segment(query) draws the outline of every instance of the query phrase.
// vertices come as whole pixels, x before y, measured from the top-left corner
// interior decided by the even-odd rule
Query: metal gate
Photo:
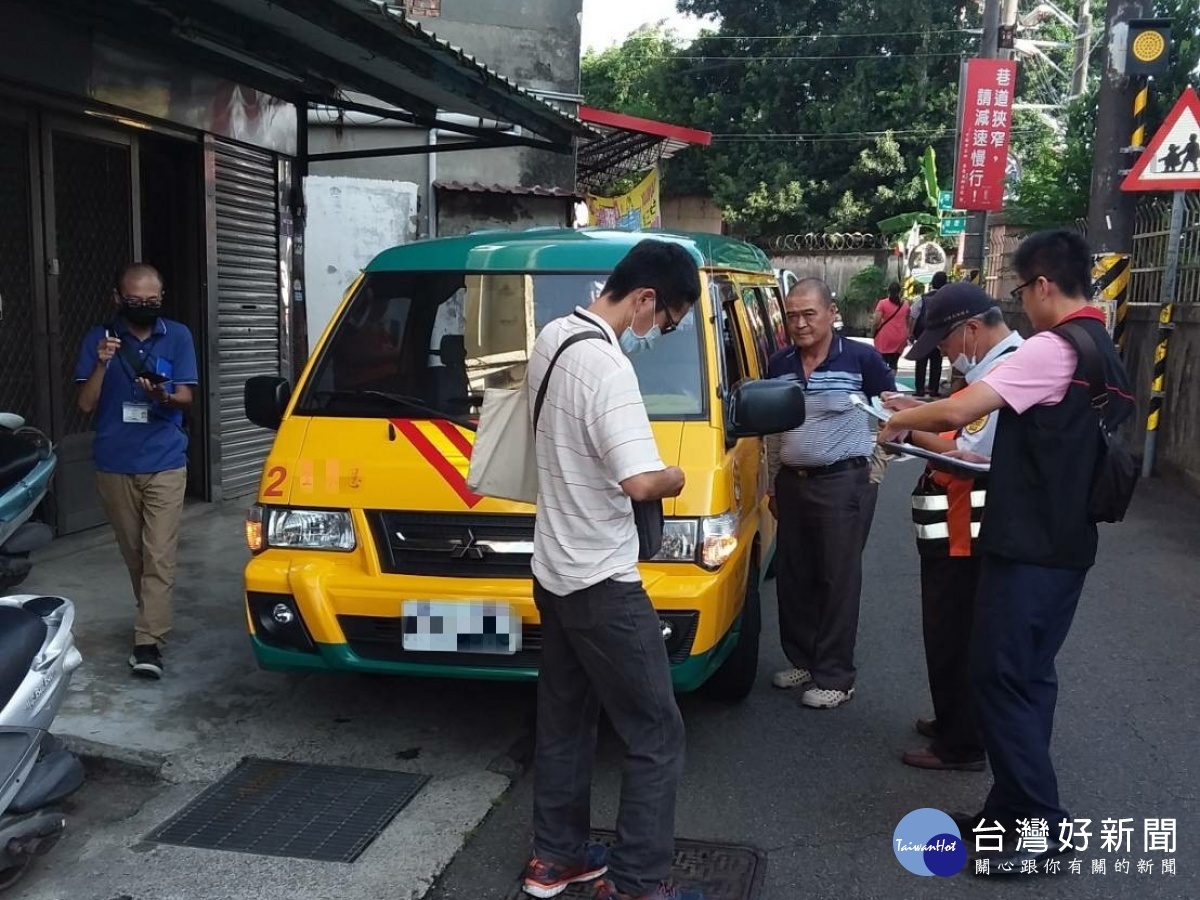
[[[229,498],[255,492],[274,434],[251,424],[245,417],[243,387],[249,376],[281,373],[281,306],[278,225],[278,195],[276,162],[272,156],[235,145],[214,141],[215,171],[215,216],[219,381],[217,387],[220,497]]]

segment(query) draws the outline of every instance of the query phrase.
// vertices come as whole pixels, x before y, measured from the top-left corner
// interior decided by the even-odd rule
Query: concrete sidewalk
[[[527,736],[533,701],[532,686],[430,680],[270,673],[256,668],[245,630],[241,575],[248,554],[243,543],[243,505],[192,508],[184,524],[175,600],[177,623],[165,653],[166,676],[160,683],[133,679],[128,668],[134,604],[127,574],[107,529],[60,541],[41,554],[23,591],[64,594],[77,605],[76,638],[84,659],[54,730],[97,760],[133,765],[156,775],[166,786],[127,820],[91,834],[75,831],[37,868],[21,894],[31,900],[105,900],[117,896],[227,900],[233,897],[291,898],[362,897],[414,898],[421,896],[520,769],[513,757]],[[425,787],[352,867],[138,843],[147,833],[246,756],[409,771],[432,776]]]

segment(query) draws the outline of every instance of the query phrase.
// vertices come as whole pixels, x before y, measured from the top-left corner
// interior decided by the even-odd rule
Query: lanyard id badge
[[[149,404],[125,401],[122,406],[122,422],[128,424],[149,424],[150,408]]]

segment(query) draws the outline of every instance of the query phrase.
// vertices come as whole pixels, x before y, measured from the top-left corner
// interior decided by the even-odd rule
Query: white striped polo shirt
[[[613,330],[602,319],[579,308],[572,314],[549,322],[537,338],[529,359],[530,414],[551,360],[565,339],[580,332],[601,331],[608,340],[577,341],[562,354],[550,375],[536,435],[538,494],[532,569],[541,586],[562,597],[611,578],[620,581],[638,581],[638,537],[630,501],[619,484],[632,476],[663,469],[633,366],[620,348]]]

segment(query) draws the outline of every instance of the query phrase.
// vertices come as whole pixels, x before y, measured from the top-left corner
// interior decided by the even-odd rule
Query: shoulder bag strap
[[[902,299],[899,303],[899,304],[892,314],[887,317],[880,325],[875,333],[877,334],[891,321],[899,314],[906,304]]]
[[[1076,351],[1088,380],[1092,407],[1102,417],[1108,402],[1108,390],[1104,373],[1103,362],[1095,340],[1085,327],[1078,322],[1067,321],[1052,330],[1068,341]]]
[[[589,331],[575,334],[564,340],[553,357],[547,369],[537,393],[534,410],[533,423],[534,432],[536,432],[551,373],[563,353],[572,345],[584,340],[603,340],[608,342],[607,336],[599,331]]]

